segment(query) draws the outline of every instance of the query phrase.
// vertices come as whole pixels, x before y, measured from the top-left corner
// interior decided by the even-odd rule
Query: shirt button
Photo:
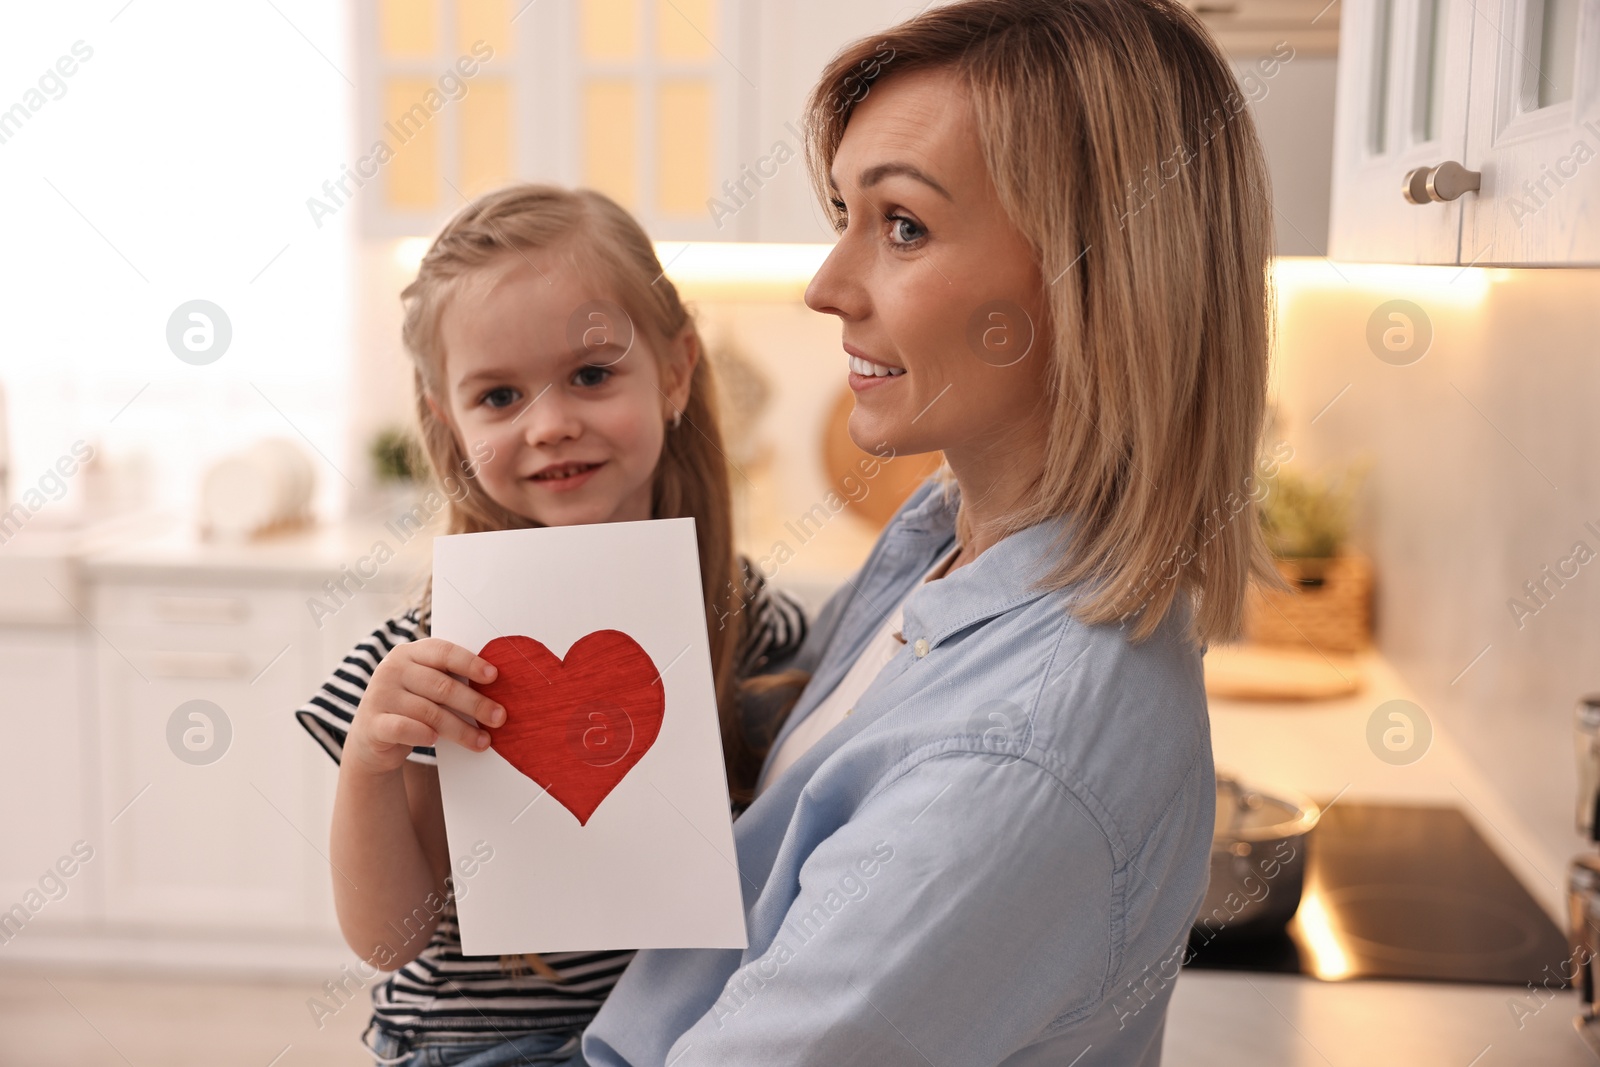
[[[914,647],[915,655],[919,658],[925,657],[928,653],[930,647],[926,639],[922,638],[918,638],[915,642]]]

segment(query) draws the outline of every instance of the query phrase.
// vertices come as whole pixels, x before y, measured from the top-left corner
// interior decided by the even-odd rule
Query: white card
[[[440,536],[434,542],[432,633],[477,653],[499,639],[490,658],[503,670],[493,685],[520,686],[526,712],[515,712],[484,753],[441,740],[437,755],[463,950],[468,955],[644,948],[743,948],[747,945],[693,519],[683,518]]]

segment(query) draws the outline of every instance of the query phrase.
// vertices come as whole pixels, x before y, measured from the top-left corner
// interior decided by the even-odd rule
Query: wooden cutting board
[[[1313,701],[1347,696],[1357,693],[1363,684],[1363,674],[1358,657],[1348,654],[1320,653],[1308,649],[1243,643],[1210,647],[1204,658],[1205,684],[1207,695],[1214,698],[1268,701]]]

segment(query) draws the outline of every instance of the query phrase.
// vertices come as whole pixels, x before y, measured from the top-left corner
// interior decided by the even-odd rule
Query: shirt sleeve
[[[787,907],[777,937],[730,977],[711,1009],[674,1042],[667,1063],[692,1048],[696,1064],[831,1065],[842,1063],[983,1065],[998,1063],[1055,1024],[1087,1014],[1105,999],[1116,958],[1124,868],[1101,822],[1062,780],[1036,763],[962,751],[925,759],[883,789],[810,853],[799,871],[800,893]],[[995,816],[976,821],[969,814],[980,806]],[[783,906],[762,899],[755,907]]]
[[[748,558],[740,556],[748,617],[738,656],[738,673],[740,677],[777,672],[788,667],[805,640],[809,628],[802,606],[791,596],[768,583]]]
[[[295,714],[302,727],[316,740],[337,764],[341,759],[342,749],[355,713],[378,664],[386,654],[399,644],[417,640],[423,628],[416,609],[389,620],[356,645],[318,690]],[[418,746],[407,759],[424,764],[435,764],[434,748]]]

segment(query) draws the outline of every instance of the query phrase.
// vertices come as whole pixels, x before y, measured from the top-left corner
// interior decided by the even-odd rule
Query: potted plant
[[[408,509],[422,489],[428,474],[427,460],[419,442],[409,430],[398,426],[390,426],[379,430],[368,440],[367,453],[372,469],[373,500],[381,514],[400,509]]]
[[[1290,590],[1252,589],[1246,614],[1245,635],[1257,643],[1310,646],[1319,650],[1351,652],[1370,644],[1372,571],[1370,561],[1347,545],[1356,494],[1372,462],[1363,458],[1334,475],[1303,475],[1284,467],[1270,480],[1259,511],[1264,533]]]

